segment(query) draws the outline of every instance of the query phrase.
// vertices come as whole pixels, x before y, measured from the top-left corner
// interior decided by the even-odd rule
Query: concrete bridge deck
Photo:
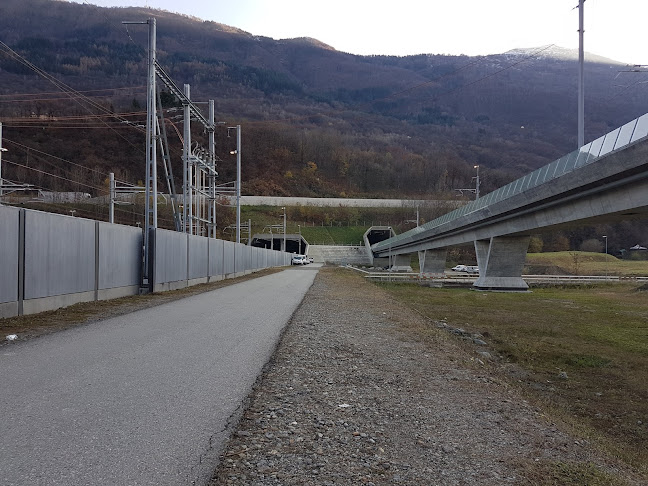
[[[567,155],[475,201],[417,228],[372,245],[374,257],[404,258],[407,253],[419,252],[422,271],[428,273],[440,273],[443,269],[446,247],[474,242],[481,276],[475,284],[476,288],[521,290],[528,288],[521,275],[530,234],[538,230],[569,225],[598,223],[648,215],[648,113]]]

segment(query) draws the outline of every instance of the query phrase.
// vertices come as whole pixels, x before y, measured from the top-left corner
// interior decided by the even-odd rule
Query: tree
[[[580,250],[586,252],[599,252],[603,251],[604,247],[604,243],[595,238],[591,238],[584,241],[583,242],[580,247]]]

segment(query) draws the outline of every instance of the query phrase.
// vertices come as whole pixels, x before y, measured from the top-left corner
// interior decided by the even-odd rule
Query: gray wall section
[[[248,268],[249,254],[247,246],[240,243],[235,243],[235,273],[239,274],[246,271]]]
[[[224,267],[223,271],[225,275],[231,274],[235,273],[235,243],[227,241],[223,241],[224,245],[223,250],[223,261]]]
[[[189,235],[188,238],[188,259],[189,271],[188,275],[189,279],[206,278],[208,274],[209,239],[201,236]]]
[[[102,290],[120,287],[133,286],[139,286],[140,279],[143,238],[142,229],[133,227],[99,222],[99,268],[98,289]]]
[[[105,299],[137,294],[140,286],[143,236],[142,229],[37,211],[0,206],[0,286],[0,317],[8,317],[64,307],[79,302]],[[225,278],[264,268],[289,264],[289,259],[281,252],[250,247],[240,244],[157,229],[153,238],[154,290],[159,291],[170,290],[206,281],[208,277]]]
[[[0,303],[12,302],[18,300],[18,275],[19,253],[19,209],[10,207],[0,206],[0,241]]]
[[[224,242],[223,240],[209,239],[209,277],[216,277],[224,275],[223,256],[223,250]]]
[[[25,300],[30,299],[82,292],[95,291],[95,222],[75,217],[26,210],[25,218]]]
[[[157,229],[155,233],[155,247],[154,280],[156,285],[171,282],[187,280],[187,234],[161,229]]]

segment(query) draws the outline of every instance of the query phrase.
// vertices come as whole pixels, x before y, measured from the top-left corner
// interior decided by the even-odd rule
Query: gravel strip
[[[473,485],[536,484],[532,479],[546,464],[562,463],[607,464],[604,469],[614,475],[614,468],[596,456],[586,442],[566,434],[503,382],[460,340],[395,302],[379,288],[344,270],[324,268],[290,323],[273,358],[251,396],[249,405],[225,450],[210,485],[431,485]]]

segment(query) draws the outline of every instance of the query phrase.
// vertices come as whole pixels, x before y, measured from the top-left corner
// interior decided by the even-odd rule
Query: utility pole
[[[236,191],[236,215],[237,235],[236,237],[237,243],[240,243],[240,231],[241,211],[240,207],[241,189],[241,125],[236,125],[237,135],[237,168]]]
[[[604,235],[602,236],[605,241],[605,271],[606,281],[608,277],[608,239],[607,235]]]
[[[114,224],[114,213],[115,195],[116,197],[115,190],[115,182],[114,173],[110,171],[109,176],[109,223]]]
[[[193,234],[193,217],[192,219],[193,195],[191,189],[192,180],[191,149],[191,128],[190,123],[191,119],[190,102],[190,84],[183,84],[185,99],[183,105],[183,117],[184,121],[183,130],[183,224],[185,233]]]
[[[453,189],[459,191],[460,195],[463,196],[464,191],[472,193],[476,194],[475,195],[475,200],[479,199],[480,193],[480,186],[479,169],[479,165],[474,165],[474,168],[477,170],[476,177],[472,177],[471,181],[472,180],[476,180],[476,184],[474,189],[470,188],[458,189]],[[417,218],[418,220],[418,215]]]
[[[209,182],[208,186],[209,190],[209,196],[211,200],[209,207],[208,219],[210,223],[208,227],[208,236],[212,238],[216,238],[216,175],[217,177],[216,168],[215,141],[215,109],[214,100],[209,100],[209,118],[210,126],[208,129],[208,138],[209,148],[208,152],[209,156],[209,165],[212,170],[210,174],[208,174]]]
[[[6,149],[2,147],[2,124],[0,121],[0,198],[2,197],[3,193],[3,188],[2,169],[2,152],[6,151]]]
[[[585,0],[579,0],[579,75],[578,98],[578,150],[584,145],[584,4]]]
[[[158,138],[156,92],[156,18],[151,18],[144,22],[136,22],[126,21],[122,24],[147,24],[149,29],[148,56],[147,101],[146,139],[146,175],[145,198],[145,220],[143,240],[144,244],[144,254],[142,272],[142,286],[151,289],[149,269],[150,239],[150,228],[157,229],[157,144]]]
[[[283,246],[282,251],[285,252],[287,251],[286,244],[286,207],[282,207],[283,213]]]
[[[237,165],[236,169],[237,173],[235,184],[236,202],[236,242],[240,244],[240,228],[241,230],[240,214],[241,181],[241,124],[236,126],[227,128],[229,138],[229,131],[235,129],[237,134],[237,145],[236,150],[230,151],[230,154],[236,154],[237,158]]]

